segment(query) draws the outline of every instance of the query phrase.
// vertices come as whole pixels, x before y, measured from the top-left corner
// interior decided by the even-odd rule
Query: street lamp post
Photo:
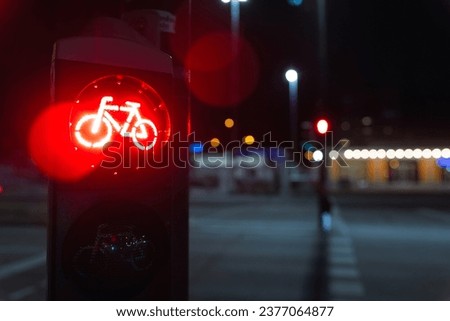
[[[231,57],[237,57],[239,49],[240,18],[240,2],[247,2],[247,0],[220,0],[224,3],[230,3],[231,15]],[[230,100],[233,104],[238,101],[239,81],[239,75],[238,64],[235,64],[232,68],[231,72],[230,83]],[[238,126],[236,125],[232,127],[231,135],[233,140],[238,137]],[[238,114],[237,106],[233,107],[234,114],[234,118],[238,120]]]
[[[285,72],[285,77],[289,84],[289,122],[290,136],[292,141],[294,145],[294,152],[298,147],[298,142],[297,138],[298,132],[298,91],[299,73],[294,69],[290,69]],[[289,180],[290,173],[288,168],[284,168],[278,167],[279,169],[281,192],[281,194],[288,195],[290,191],[290,178]]]
[[[291,138],[294,143],[294,148],[297,148],[298,141],[297,136],[298,138],[298,89],[299,75],[297,71],[293,69],[288,69],[285,74],[286,79],[289,83],[289,106],[290,128],[290,132]]]
[[[328,75],[327,52],[327,30],[326,7],[326,0],[317,0],[317,9],[318,31],[318,51],[319,61],[320,83],[320,98],[326,100],[328,85]]]

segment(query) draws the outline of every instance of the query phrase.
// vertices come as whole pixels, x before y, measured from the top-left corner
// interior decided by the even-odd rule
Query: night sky
[[[319,75],[317,15],[315,0],[304,0],[302,6],[294,7],[281,0],[261,1],[251,0],[241,5],[241,34],[253,48],[259,64],[259,80],[253,92],[236,108],[214,108],[194,98],[193,123],[203,139],[211,135],[226,136],[222,120],[228,116],[237,116],[240,135],[251,133],[257,136],[273,130],[276,137],[283,138],[288,135],[288,86],[284,78],[285,68],[294,67],[302,71],[299,93],[299,121],[312,120],[320,113],[328,114],[337,130],[343,120],[357,127],[363,116],[373,117],[373,126],[392,126],[400,136],[404,133],[413,134],[418,138],[450,137],[448,122],[450,118],[450,94],[448,77],[450,73],[450,3],[446,0],[350,0],[328,1],[328,93],[319,92]],[[49,72],[52,44],[57,38],[74,35],[89,18],[100,15],[115,15],[125,7],[124,1],[105,1],[5,0],[0,6],[1,40],[0,63],[1,78],[0,97],[0,150],[3,157],[16,150],[25,150],[26,133],[34,117],[49,103]],[[193,0],[193,40],[212,30],[229,30],[229,8],[218,0]],[[170,9],[176,13],[185,1],[132,1],[125,6]],[[389,137],[376,137],[382,140]]]

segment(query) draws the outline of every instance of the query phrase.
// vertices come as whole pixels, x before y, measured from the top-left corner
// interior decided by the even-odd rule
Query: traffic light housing
[[[53,179],[50,184],[49,197],[48,278],[49,286],[48,299],[59,300],[150,300],[187,299],[188,257],[188,175],[186,167],[175,166],[175,160],[187,159],[187,151],[172,141],[175,134],[187,138],[188,112],[179,102],[173,88],[179,80],[174,77],[171,57],[157,48],[119,38],[87,37],[77,37],[59,40],[54,47],[52,66],[52,95],[55,103],[65,102],[71,105],[67,118],[57,120],[66,125],[60,135],[70,137],[64,142],[70,142],[74,157],[79,158],[81,163],[91,168],[81,177],[67,181]],[[148,162],[150,158],[162,162]]]

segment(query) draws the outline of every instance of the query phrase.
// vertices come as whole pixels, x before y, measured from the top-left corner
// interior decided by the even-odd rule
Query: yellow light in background
[[[220,144],[220,140],[218,138],[215,138],[211,139],[210,143],[212,147],[218,147]]]
[[[309,161],[311,161],[313,158],[313,153],[310,151],[308,151],[304,153],[305,158]]]
[[[254,137],[252,135],[248,135],[244,137],[244,143],[248,145],[252,145],[255,141]]]
[[[234,125],[234,120],[230,118],[227,118],[224,123],[225,125],[225,127],[230,128],[232,128]]]

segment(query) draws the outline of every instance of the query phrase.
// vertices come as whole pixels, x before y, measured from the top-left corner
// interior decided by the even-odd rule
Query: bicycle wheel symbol
[[[77,122],[74,133],[76,138],[80,144],[86,147],[91,148],[100,148],[110,141],[112,136],[112,127],[109,121],[103,117],[100,126],[99,130],[96,132],[93,131],[94,123],[97,116],[96,114],[90,114],[83,117]]]
[[[157,129],[154,123],[147,119],[141,119],[135,123],[131,131],[131,136],[134,143],[136,147],[142,150],[150,150],[155,145],[158,135]]]

